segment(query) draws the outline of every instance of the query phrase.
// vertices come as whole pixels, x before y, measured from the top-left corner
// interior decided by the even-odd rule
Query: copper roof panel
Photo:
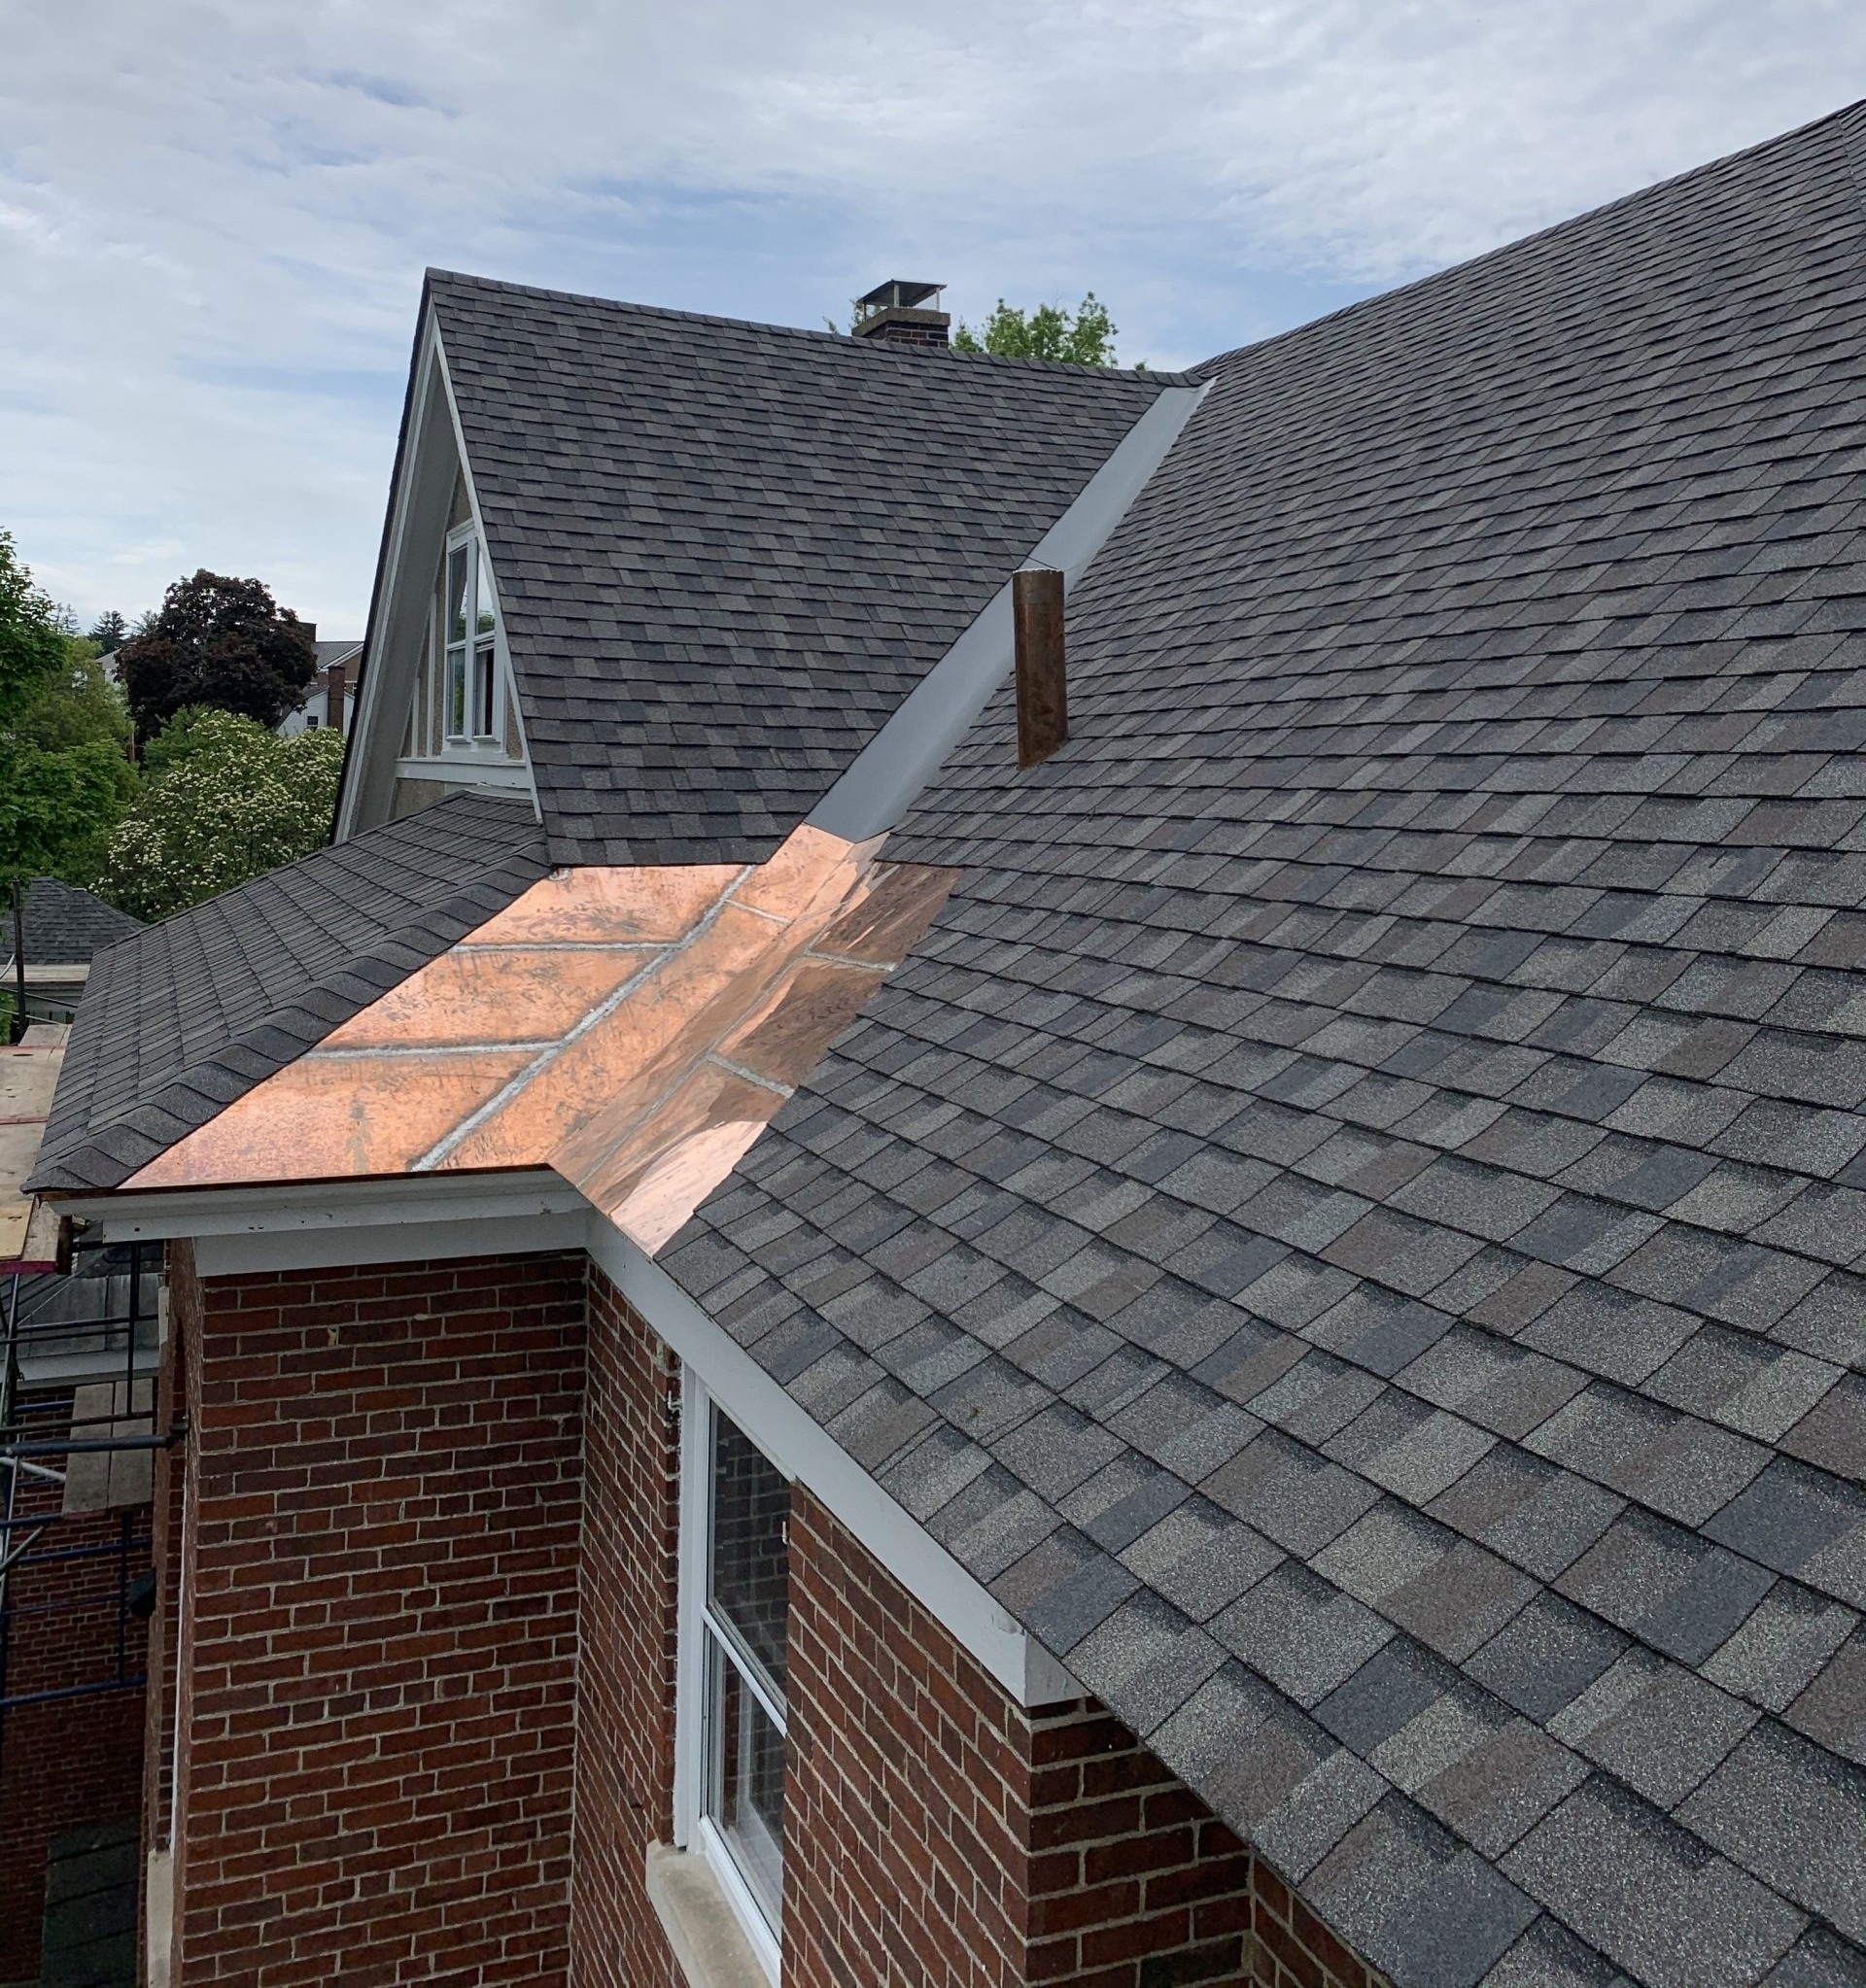
[[[671,1235],[740,1156],[930,922],[953,880],[950,871],[878,863],[881,838],[858,845],[806,825],[759,868],[582,869],[556,872],[142,1169],[126,1184],[132,1189],[552,1165],[649,1250]]]

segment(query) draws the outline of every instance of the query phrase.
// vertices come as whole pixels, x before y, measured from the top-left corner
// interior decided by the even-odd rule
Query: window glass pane
[[[477,645],[475,665],[475,733],[478,737],[491,737],[494,731],[496,663],[494,645],[489,642]]]
[[[787,1545],[785,1527],[789,1507],[789,1486],[773,1465],[727,1418],[715,1412],[713,1427],[712,1518],[710,1598],[715,1612],[737,1631],[749,1655],[756,1660],[780,1694],[785,1676],[787,1593]]]
[[[472,609],[473,574],[473,547],[469,542],[455,547],[448,553],[447,573],[446,642],[453,643],[465,640]]]
[[[449,736],[457,737],[465,735],[466,724],[466,650],[463,647],[447,651],[446,730]]]
[[[707,1811],[732,1853],[733,1861],[774,1931],[780,1925],[784,1772],[783,1737],[720,1643],[708,1635]]]

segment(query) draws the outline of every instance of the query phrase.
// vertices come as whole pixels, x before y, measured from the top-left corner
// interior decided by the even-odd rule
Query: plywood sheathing
[[[34,1025],[19,1045],[0,1046],[0,1271],[52,1268],[56,1240],[56,1219],[21,1188],[33,1170],[62,1062],[68,1030],[63,1026]]]

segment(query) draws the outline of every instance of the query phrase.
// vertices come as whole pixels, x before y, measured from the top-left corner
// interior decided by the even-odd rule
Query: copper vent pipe
[[[1068,737],[1064,637],[1064,595],[1062,571],[1047,567],[1026,567],[1016,572],[1013,579],[1019,761],[1019,769],[1028,769],[1051,757]]]

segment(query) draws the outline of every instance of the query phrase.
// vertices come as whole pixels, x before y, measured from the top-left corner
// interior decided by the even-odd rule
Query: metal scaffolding
[[[134,1653],[131,1627],[152,1588],[149,1486],[154,1454],[175,1438],[156,1426],[156,1370],[160,1351],[159,1247],[142,1244],[105,1245],[77,1238],[69,1273],[18,1273],[0,1283],[0,1719],[17,1706],[137,1688],[147,1681]],[[90,1658],[96,1674],[54,1686],[16,1688],[15,1649],[29,1626],[102,1614],[115,1616],[114,1638],[97,1637]],[[107,1525],[78,1528],[68,1523],[80,1515],[110,1515]]]

